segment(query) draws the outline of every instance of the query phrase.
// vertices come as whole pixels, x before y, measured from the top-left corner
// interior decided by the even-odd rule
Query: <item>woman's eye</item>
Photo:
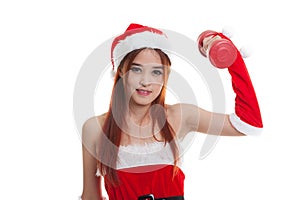
[[[136,67],[131,67],[130,70],[134,72],[139,73],[142,71],[140,68]]]
[[[153,73],[155,75],[160,75],[164,73],[160,70],[154,70]]]

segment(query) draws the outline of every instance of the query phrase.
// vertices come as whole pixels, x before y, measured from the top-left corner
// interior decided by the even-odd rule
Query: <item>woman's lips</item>
[[[147,96],[151,94],[152,92],[152,91],[141,89],[136,89],[137,93],[142,96]]]

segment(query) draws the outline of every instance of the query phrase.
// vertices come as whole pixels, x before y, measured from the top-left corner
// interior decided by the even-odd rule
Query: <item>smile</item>
[[[147,96],[151,94],[152,92],[152,91],[141,89],[136,89],[137,93],[142,96]]]

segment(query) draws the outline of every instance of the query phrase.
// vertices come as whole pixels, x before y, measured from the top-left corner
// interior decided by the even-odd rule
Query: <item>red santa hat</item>
[[[167,54],[167,52],[170,47],[167,37],[162,31],[157,29],[145,26],[138,24],[130,24],[129,26],[123,34],[116,37],[112,43],[111,52],[111,59],[113,68],[118,67],[125,56],[132,51],[137,49],[146,48],[160,49]]]

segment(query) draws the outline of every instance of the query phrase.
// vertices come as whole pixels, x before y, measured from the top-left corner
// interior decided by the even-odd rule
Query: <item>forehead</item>
[[[151,49],[145,49],[143,50],[137,55],[133,61],[134,63],[145,64],[162,64],[161,59],[159,55],[155,50]]]

